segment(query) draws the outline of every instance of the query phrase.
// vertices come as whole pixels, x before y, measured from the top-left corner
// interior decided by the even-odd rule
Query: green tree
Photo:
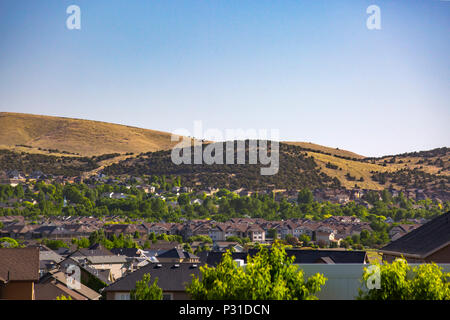
[[[222,299],[229,300],[291,300],[318,299],[313,295],[319,291],[327,279],[319,273],[304,281],[303,270],[299,270],[293,263],[296,257],[287,257],[284,247],[280,242],[275,242],[270,251],[265,247],[260,247],[258,253],[253,257],[247,257],[248,263],[244,268],[238,267],[231,257],[231,252],[227,251],[217,267],[200,266],[201,278],[193,276],[192,282],[185,288],[191,298],[199,300],[218,300]]]
[[[157,243],[157,237],[155,233],[153,232],[151,232],[149,236],[149,240],[153,241],[151,242],[153,243]]]
[[[181,207],[182,206],[186,205],[190,203],[190,198],[188,194],[182,193],[184,194],[179,195],[178,198],[178,203]]]
[[[183,246],[183,250],[185,251],[193,254],[193,251],[189,243],[185,243]]]
[[[302,242],[303,246],[307,246],[308,244],[311,240],[311,239],[308,235],[304,234],[302,234],[301,236],[300,234],[299,241]]]
[[[272,228],[273,229],[269,229],[268,232],[268,237],[274,239],[275,241],[278,237],[278,233],[277,230]]]
[[[48,239],[44,239],[43,244],[53,250],[55,250],[59,248],[69,248],[69,247],[64,241],[55,239],[56,240]]]
[[[240,237],[236,236],[230,236],[226,238],[226,241],[233,242],[238,242],[239,244],[243,244],[242,241],[242,239]]]
[[[0,239],[0,248],[4,248],[2,247],[9,248],[15,248],[19,247],[19,244],[15,239],[7,237],[3,237],[1,238]]]
[[[77,248],[88,248],[90,245],[89,239],[84,237],[78,239],[77,238],[73,238],[71,243],[77,245]]]
[[[441,268],[434,263],[428,264],[422,264],[413,268],[403,259],[397,259],[390,264],[386,262],[382,265],[375,263],[378,268],[380,284],[380,288],[366,288],[366,290],[359,289],[358,299],[365,300],[450,300],[450,273],[443,273]],[[371,282],[374,278],[376,270],[371,270],[365,268],[362,278],[362,282],[366,284]]]
[[[302,189],[298,194],[298,198],[297,200],[299,204],[309,204],[313,202],[314,201],[314,197],[313,194],[310,189],[306,188],[304,189]]]
[[[294,246],[298,245],[298,238],[290,234],[287,234],[285,238],[285,242],[290,245]]]
[[[130,296],[131,300],[162,300],[162,290],[157,284],[159,278],[155,278],[155,281],[150,286],[151,275],[148,273],[143,276],[142,280],[136,281],[136,288],[131,291]]]

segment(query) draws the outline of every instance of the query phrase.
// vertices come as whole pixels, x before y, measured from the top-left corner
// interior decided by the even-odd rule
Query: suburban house
[[[58,264],[64,260],[64,258],[56,252],[42,245],[40,246],[39,247],[39,264],[40,262],[39,268],[39,272],[40,276],[42,276],[51,270],[55,268]]]
[[[244,247],[238,243],[233,241],[217,241],[213,243],[212,249],[215,251],[220,251],[224,252],[227,250],[231,250],[237,252],[242,252],[244,251]],[[192,244],[191,247],[193,248]]]
[[[249,238],[251,242],[265,242],[265,232],[260,226],[256,225],[250,225],[245,231],[245,235]]]
[[[35,300],[35,284],[39,279],[39,248],[0,248],[0,299],[11,300]]]
[[[326,227],[322,226],[324,227],[319,227],[314,233],[315,237],[315,241],[320,244],[321,243],[328,245],[332,242],[335,242],[339,244],[339,240],[334,238],[337,234],[337,231],[329,227]]]
[[[170,234],[170,232],[171,224],[165,223],[143,223],[142,225],[145,229],[147,234],[149,234],[154,233],[155,235],[164,234]]]
[[[136,282],[142,280],[143,276],[148,273],[151,275],[151,282],[155,281],[156,277],[158,280],[157,285],[163,290],[163,300],[184,300],[189,298],[185,290],[185,286],[192,281],[192,275],[196,276],[200,276],[199,265],[196,263],[182,263],[178,264],[170,263],[151,263],[136,271],[128,274],[103,290],[106,294],[106,300],[130,300],[130,293],[136,286]]]
[[[114,248],[110,250],[113,254],[123,256],[125,256],[127,263],[129,267],[129,270],[133,271],[149,263],[152,259],[146,255],[145,251],[141,249],[135,248]]]
[[[156,257],[159,262],[162,263],[198,263],[199,261],[199,257],[191,253],[182,250],[178,248],[174,248],[164,252]]]
[[[383,254],[383,259],[389,262],[391,262],[397,258],[402,257],[406,259],[410,263],[426,263],[430,262],[441,263],[450,263],[450,211],[430,221],[418,228],[408,233],[396,240],[391,242],[380,250]]]
[[[35,225],[27,225],[23,223],[13,223],[3,227],[0,231],[0,237],[10,237],[16,239],[31,239],[32,237],[33,231],[39,226]]]
[[[265,242],[265,230],[257,224],[239,223],[222,223],[215,226],[209,229],[208,236],[214,241],[226,241],[227,238],[232,236],[241,237],[249,237],[251,242]]]
[[[109,273],[108,280],[112,282],[123,276],[130,266],[128,265],[126,256],[120,255],[116,255],[111,252],[103,247],[99,245],[94,245],[89,248],[85,249],[79,249],[72,254],[65,260],[70,259],[74,261],[78,264],[83,267],[89,267],[90,269],[94,269],[101,273]]]
[[[421,226],[418,224],[401,224],[397,226],[394,226],[389,232],[389,236],[392,241],[394,241],[400,238],[409,232]]]
[[[55,300],[61,296],[69,297],[73,300],[99,300],[101,296],[99,293],[93,290],[81,283],[77,285],[73,284],[67,286],[68,280],[68,275],[58,270],[53,270],[48,273],[41,278],[35,287],[35,300]]]
[[[109,224],[104,227],[105,235],[108,236],[114,236],[112,235],[119,236],[120,234],[127,235],[133,235],[136,231],[140,233],[141,234],[145,234],[147,233],[147,229],[141,224],[140,225],[136,224]]]

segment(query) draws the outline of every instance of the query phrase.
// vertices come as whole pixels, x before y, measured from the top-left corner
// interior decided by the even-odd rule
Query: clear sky
[[[375,156],[430,149],[450,145],[450,1],[426,0],[147,0],[138,1],[90,0],[0,0],[0,111],[21,112],[97,120],[172,132],[180,127],[193,131],[194,120],[202,120],[204,128],[233,129],[279,129],[281,140],[304,141],[350,150],[368,156]],[[66,8],[73,3],[81,8],[81,30],[69,30],[66,26]],[[368,30],[366,8],[373,3],[381,8],[381,30]]]

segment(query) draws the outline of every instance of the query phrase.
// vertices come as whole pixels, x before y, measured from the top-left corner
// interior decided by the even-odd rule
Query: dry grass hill
[[[39,149],[49,149],[53,150],[52,154],[57,154],[64,151],[85,156],[101,155],[111,153],[137,153],[170,149],[176,143],[171,141],[171,134],[169,133],[121,125],[95,121],[37,115],[1,112],[0,117],[0,148],[35,153],[49,153]]]
[[[121,154],[97,163],[101,166],[95,169],[92,173],[125,159],[143,153],[170,149],[177,142],[172,142],[170,133],[96,121],[16,113],[0,112],[0,149],[31,153],[39,153],[58,156],[96,156],[115,153]],[[338,178],[342,185],[348,188],[352,188],[357,184],[360,188],[380,190],[385,188],[387,184],[372,179],[373,173],[395,173],[402,169],[419,170],[427,174],[444,177],[450,177],[450,152],[448,148],[442,148],[437,151],[428,151],[409,154],[370,159],[352,152],[305,142],[283,142],[298,147],[312,157],[326,175]]]

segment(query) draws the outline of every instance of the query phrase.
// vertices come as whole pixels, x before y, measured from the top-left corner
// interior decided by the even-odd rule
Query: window
[[[130,300],[130,294],[128,293],[116,293],[115,300]]]
[[[173,294],[171,293],[163,293],[163,300],[173,300]]]

